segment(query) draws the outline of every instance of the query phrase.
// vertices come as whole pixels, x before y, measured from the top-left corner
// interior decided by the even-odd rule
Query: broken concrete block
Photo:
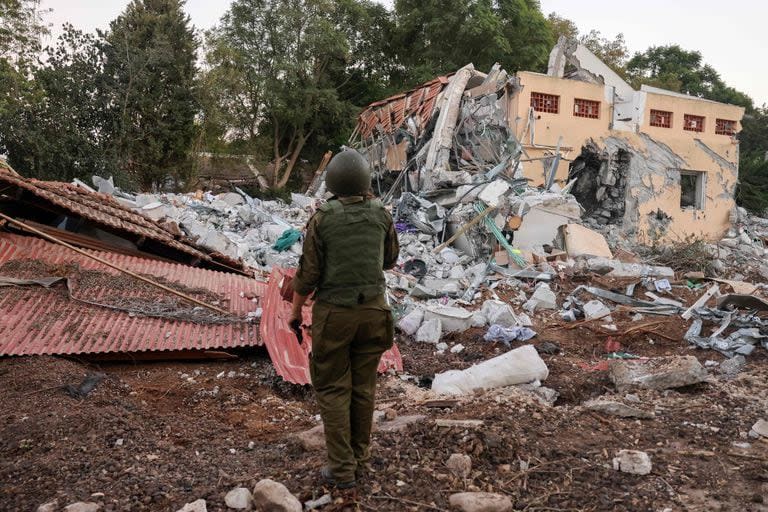
[[[380,423],[377,430],[381,432],[397,432],[405,430],[410,425],[423,421],[427,417],[423,415],[404,415],[402,416],[398,416],[393,420]]]
[[[237,246],[232,243],[225,235],[217,231],[212,230],[208,230],[202,238],[198,240],[198,244],[214,252],[221,253],[234,259],[238,258]]]
[[[557,300],[556,296],[547,283],[540,283],[529,300],[523,305],[524,309],[530,312],[533,312],[537,310],[550,309],[557,309]]]
[[[459,353],[463,351],[465,347],[461,344],[457,344],[452,347],[451,346],[450,352],[455,354]]]
[[[245,200],[240,194],[232,192],[226,192],[228,193],[223,193],[216,196],[216,200],[222,201],[231,207],[239,206],[244,204]]]
[[[438,343],[442,335],[442,325],[439,318],[432,318],[432,319],[424,321],[418,329],[416,333],[416,340],[420,342],[435,344]]]
[[[768,438],[768,421],[760,419],[753,425],[751,430],[760,436],[765,437],[763,438]]]
[[[641,409],[624,404],[620,402],[603,399],[594,399],[583,404],[585,408],[594,411],[625,418],[629,418],[650,419],[655,417],[655,413],[651,411],[645,411]]]
[[[609,360],[609,376],[619,392],[623,392],[637,388],[660,390],[688,386],[706,381],[709,373],[694,356],[680,356],[676,357],[664,357],[641,361],[635,360]]]
[[[592,300],[583,305],[583,310],[585,319],[590,320],[600,318],[606,319],[611,322],[610,315],[611,311],[604,303],[598,300]]]
[[[283,485],[270,479],[263,479],[257,483],[253,490],[253,501],[255,510],[268,510],[274,512],[302,512],[302,503]]]
[[[496,179],[484,187],[477,197],[491,208],[499,205],[502,197],[510,188],[509,184],[506,180],[500,179]]]
[[[674,271],[668,267],[655,266],[633,263],[625,263],[615,260],[611,260],[604,258],[590,258],[587,262],[588,270],[601,274],[606,274],[612,277],[631,277],[636,278],[645,277],[674,278]]]
[[[397,325],[400,330],[411,336],[415,334],[423,322],[424,316],[424,312],[421,308],[416,308],[402,318],[400,320]]]
[[[425,321],[436,319],[440,320],[443,332],[464,332],[472,325],[472,312],[466,310],[461,308],[446,306],[427,306],[424,310],[424,317]]]
[[[733,377],[739,374],[743,369],[746,364],[746,358],[742,355],[737,355],[732,358],[726,360],[719,364],[718,373],[722,374],[729,377]]]
[[[225,503],[229,508],[237,510],[251,510],[253,497],[249,489],[242,487],[238,487],[229,491],[225,496]]]
[[[64,512],[98,512],[102,507],[100,504],[91,502],[77,502],[64,507]]]
[[[639,475],[646,475],[650,473],[652,468],[651,460],[647,453],[635,450],[620,450],[617,455],[613,460],[613,465],[614,469],[622,472]]]
[[[449,501],[451,506],[461,512],[510,512],[514,510],[513,504],[510,498],[504,495],[494,493],[482,492],[463,492],[450,495]]]
[[[42,504],[36,509],[36,512],[57,512],[59,509],[59,504],[57,500],[55,500]]]
[[[472,468],[472,461],[470,456],[464,454],[454,453],[448,459],[445,464],[448,469],[452,473],[458,478],[466,478],[470,475]]]
[[[481,311],[489,323],[496,324],[506,327],[513,327],[520,324],[517,317],[510,306],[502,301],[494,300],[486,300],[482,306]]]
[[[587,256],[592,257],[602,257],[612,259],[613,255],[604,236],[599,233],[578,224],[567,224],[563,229],[566,252],[572,258],[583,257]]]
[[[472,327],[483,327],[487,324],[488,320],[486,316],[480,311],[475,311],[472,315]]]
[[[435,375],[432,385],[432,391],[442,394],[459,395],[472,393],[475,389],[490,389],[512,385],[545,380],[549,373],[546,365],[532,345],[526,345],[463,370],[451,370]]]

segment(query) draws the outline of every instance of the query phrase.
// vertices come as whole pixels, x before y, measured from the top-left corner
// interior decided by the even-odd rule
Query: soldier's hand
[[[300,345],[303,343],[303,335],[301,323],[301,318],[292,318],[289,322],[289,327],[295,334]]]

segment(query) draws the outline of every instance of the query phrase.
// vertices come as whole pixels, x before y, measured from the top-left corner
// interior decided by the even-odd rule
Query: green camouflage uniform
[[[312,349],[310,372],[324,424],[329,463],[334,479],[339,482],[353,482],[358,464],[367,459],[373,416],[377,368],[382,354],[392,346],[394,333],[392,313],[386,299],[386,288],[383,270],[392,268],[398,259],[399,247],[392,219],[379,201],[357,196],[332,200],[323,206],[309,221],[303,247],[303,254],[293,285],[296,292],[304,296],[315,292],[312,320]]]

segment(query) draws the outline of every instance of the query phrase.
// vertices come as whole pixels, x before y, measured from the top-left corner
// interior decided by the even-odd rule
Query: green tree
[[[4,140],[11,164],[19,171],[31,176],[69,181],[76,177],[87,178],[94,173],[112,174],[114,170],[114,159],[107,144],[110,128],[108,103],[102,88],[102,54],[98,40],[93,36],[74,29],[71,25],[66,25],[56,45],[45,50],[46,55],[45,64],[34,70],[33,78],[27,82],[26,102],[18,103]]]
[[[348,131],[357,108],[352,102],[358,86],[365,92],[357,97],[366,100],[382,86],[366,85],[383,80],[376,66],[383,37],[368,38],[364,32],[387,23],[386,12],[370,3],[332,0],[235,0],[217,27],[207,34],[206,71],[202,79],[209,91],[206,117],[214,133],[218,130],[247,143],[253,150],[266,152],[267,144],[270,163],[264,171],[261,185],[278,190],[285,187],[293,174],[300,156],[310,141],[325,146]]]
[[[717,71],[709,65],[703,63],[703,58],[700,52],[685,50],[678,45],[652,47],[644,52],[635,54],[626,65],[627,74],[636,88],[643,84],[656,86],[673,91],[708,99],[740,105],[749,109],[753,108],[752,100],[745,94],[725,85]]]
[[[556,41],[562,36],[571,41],[577,41],[582,44],[621,76],[625,76],[625,67],[629,54],[623,34],[619,33],[612,39],[603,36],[601,32],[593,29],[588,34],[580,34],[579,29],[573,21],[552,12],[546,19]]]
[[[49,33],[48,28],[44,21],[44,15],[48,12],[40,9],[38,0],[0,0],[0,59],[16,64],[22,61],[34,61],[41,48],[41,38]]]
[[[535,0],[395,0],[395,17],[397,25],[395,38],[398,60],[406,80],[412,85],[458,69],[471,61],[477,69],[488,70],[497,61],[508,71],[544,69],[549,53],[554,42],[549,24],[541,12],[539,2]]]
[[[768,214],[768,107],[764,106],[747,112],[742,122],[742,130],[739,135],[740,143],[740,150],[739,185],[737,189],[737,200],[740,205],[757,214],[764,215]]]
[[[111,23],[109,32],[104,35],[104,63],[105,89],[110,101],[114,123],[111,133],[119,167],[132,182],[146,190],[165,185],[169,178],[177,182],[188,178],[191,170],[189,155],[195,134],[195,118],[198,108],[194,87],[197,42],[188,17],[183,13],[181,0],[132,0],[123,13]]]

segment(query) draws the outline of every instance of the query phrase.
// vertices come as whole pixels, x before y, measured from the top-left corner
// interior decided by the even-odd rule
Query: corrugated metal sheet
[[[309,329],[304,329],[304,342],[300,346],[295,335],[291,330],[288,324],[291,314],[291,303],[282,299],[280,291],[284,277],[293,274],[294,270],[275,268],[270,276],[268,289],[264,298],[264,311],[261,324],[261,335],[277,373],[286,381],[297,384],[310,384],[309,363],[309,354],[311,350],[311,334]],[[383,355],[379,368],[379,372],[384,372],[391,368],[402,371],[402,359],[397,345]],[[307,323],[311,323],[311,304],[305,305],[304,318]]]
[[[257,325],[248,323],[209,324],[130,315],[126,312],[79,303],[70,299],[66,290],[59,287],[50,289],[1,287],[0,292],[0,355],[73,354],[209,349],[222,349],[260,345]],[[226,299],[220,306],[241,317],[258,306],[246,296],[263,296],[267,290],[265,284],[243,276],[106,252],[89,251],[115,264],[138,273],[157,277],[192,288],[203,288]],[[118,272],[69,249],[35,238],[0,232],[0,266],[12,260],[36,260],[51,264],[77,264],[83,269],[104,271],[114,275]]]
[[[239,270],[243,269],[242,263],[231,259],[222,254],[213,253],[197,246],[186,238],[178,238],[170,231],[159,224],[125,207],[111,196],[104,194],[91,192],[81,187],[67,183],[46,181],[24,178],[0,165],[0,184],[9,185],[28,192],[38,198],[79,217],[83,218],[116,234],[126,233],[152,240],[197,259],[209,262],[217,262]]]
[[[356,130],[364,140],[376,135],[387,135],[396,132],[404,123],[409,116],[417,116],[421,128],[426,125],[433,114],[437,97],[443,90],[449,82],[449,77],[441,76],[405,93],[401,93],[380,101],[371,104],[360,113]]]

